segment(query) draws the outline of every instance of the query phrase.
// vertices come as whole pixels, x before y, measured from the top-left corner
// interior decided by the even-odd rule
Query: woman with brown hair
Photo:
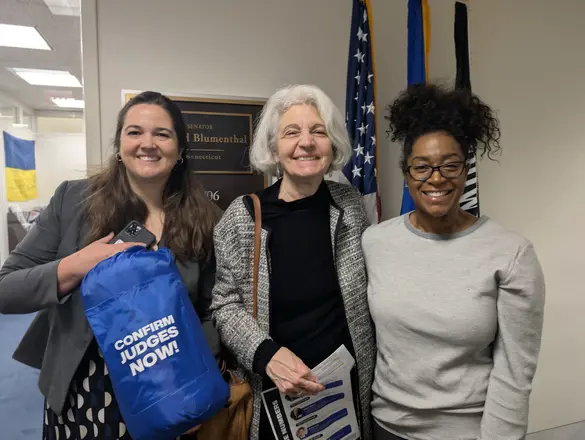
[[[166,97],[156,92],[143,92],[129,101],[119,113],[114,145],[115,152],[102,172],[86,180],[66,182],[61,184],[33,228],[9,257],[0,271],[0,313],[29,313],[39,311],[14,355],[15,359],[40,370],[39,386],[46,399],[43,439],[129,439],[112,388],[107,369],[84,313],[78,288],[86,273],[100,262],[133,245],[129,243],[110,244],[113,236],[132,220],[140,222],[156,236],[155,249],[160,246],[168,247],[176,257],[177,266],[203,324],[208,341],[215,355],[219,354],[219,342],[208,313],[215,273],[212,232],[218,217],[218,210],[206,197],[184,157],[186,146],[185,126],[179,108]]]

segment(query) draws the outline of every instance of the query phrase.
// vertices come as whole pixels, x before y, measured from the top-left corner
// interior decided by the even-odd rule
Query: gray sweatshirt
[[[387,431],[410,440],[519,440],[526,436],[529,398],[540,346],[545,292],[544,277],[532,244],[528,240],[485,217],[463,232],[446,235],[426,233],[414,228],[407,214],[371,227],[363,235],[362,242],[368,275],[368,296],[371,313],[375,324],[378,350],[373,389],[372,414],[376,422]]]

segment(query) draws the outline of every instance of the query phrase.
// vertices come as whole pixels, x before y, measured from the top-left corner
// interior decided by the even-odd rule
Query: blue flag
[[[429,31],[429,22],[428,5],[426,0],[408,0],[408,14],[407,21],[408,43],[407,78],[408,86],[416,84],[423,84],[427,82],[428,70]],[[402,203],[400,213],[403,214],[414,210],[414,203],[405,184],[404,183]]]
[[[346,126],[353,145],[353,153],[351,161],[344,168],[343,173],[349,182],[360,191],[363,196],[364,203],[370,223],[378,223],[381,215],[381,206],[377,186],[377,171],[376,167],[377,151],[376,138],[375,75],[372,42],[371,10],[368,1],[353,0],[353,7],[350,37],[348,66],[346,88]]]

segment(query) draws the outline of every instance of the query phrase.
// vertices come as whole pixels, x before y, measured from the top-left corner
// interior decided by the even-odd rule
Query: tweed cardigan
[[[254,405],[253,418],[249,440],[258,440],[261,405],[262,376],[252,373],[254,356],[259,345],[269,337],[270,285],[269,274],[270,260],[267,243],[270,231],[262,228],[257,300],[257,320],[253,320],[253,278],[254,222],[242,196],[232,202],[215,228],[214,235],[217,268],[211,308],[221,338],[226,347],[234,354],[240,366],[240,373],[249,378],[254,392]],[[371,391],[376,351],[372,321],[369,312],[367,297],[367,277],[361,246],[361,236],[368,224],[360,194],[350,186],[328,181],[328,187],[333,200],[330,207],[330,228],[334,259],[345,309],[348,326],[355,352],[358,376],[360,406],[356,408],[363,440],[370,440],[372,427],[370,411]]]

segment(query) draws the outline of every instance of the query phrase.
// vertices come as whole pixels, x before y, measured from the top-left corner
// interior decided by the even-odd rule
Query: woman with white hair
[[[280,177],[276,183],[257,194],[261,203],[262,220],[261,243],[256,304],[258,316],[254,319],[253,271],[255,218],[252,197],[244,196],[233,201],[214,231],[217,270],[212,307],[220,336],[250,379],[254,393],[254,414],[250,434],[250,440],[274,439],[266,413],[261,407],[261,391],[275,387],[292,397],[312,395],[324,389],[310,371],[343,344],[357,360],[352,372],[353,397],[362,439],[371,439],[370,405],[375,355],[375,342],[368,308],[366,273],[360,244],[361,236],[368,224],[359,193],[350,186],[324,180],[325,173],[343,168],[351,156],[351,147],[342,116],[326,94],[315,86],[296,85],[280,89],[267,101],[256,129],[250,155],[251,166],[260,171]]]

